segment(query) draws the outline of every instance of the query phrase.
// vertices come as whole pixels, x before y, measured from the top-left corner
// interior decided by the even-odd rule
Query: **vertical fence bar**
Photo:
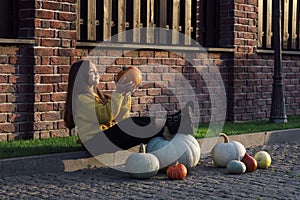
[[[286,49],[288,48],[289,34],[289,0],[284,0],[283,15],[283,48]]]
[[[191,35],[192,29],[191,22],[192,8],[192,4],[191,0],[185,0],[185,44],[187,45],[191,44]]]
[[[159,8],[160,12],[159,10],[160,18],[160,22],[159,24],[161,28],[167,28],[167,0],[160,0],[160,10]],[[167,35],[165,29],[161,29],[159,33],[159,41],[162,45],[163,44],[167,42]]]
[[[258,47],[262,47],[263,45],[263,34],[264,36],[263,27],[263,11],[264,7],[263,6],[263,1],[265,0],[258,0]]]
[[[124,42],[126,39],[125,30],[126,32],[126,0],[118,0],[118,42]],[[122,33],[123,32],[125,33]],[[120,34],[121,33],[123,34]]]
[[[292,9],[292,24],[291,29],[292,27],[291,34],[291,47],[292,49],[296,49],[297,47],[297,14],[298,0],[293,0]]]
[[[110,0],[104,0],[104,6],[103,4],[104,9],[103,20],[103,40],[106,41],[110,41],[111,35],[112,16],[112,1]]]
[[[147,39],[147,43],[153,43],[154,41],[154,28],[153,30],[154,24],[154,0],[147,0],[147,25],[146,23],[147,27],[147,37],[146,35]]]
[[[77,19],[76,26],[77,36],[77,40],[78,40],[82,39],[80,37],[81,32],[80,34],[80,15],[81,17],[80,12],[80,0],[77,0],[77,5],[76,3],[77,7],[76,9]]]
[[[160,27],[165,28],[166,28],[167,22],[167,0],[160,0],[160,14],[159,12],[160,16]]]
[[[200,0],[199,5],[200,6],[199,9],[199,32],[198,30],[199,36],[199,43],[203,45],[205,45],[205,36],[207,31],[205,26],[205,22],[207,17],[203,11],[206,10],[206,1],[202,0]]]
[[[196,21],[194,29],[195,33],[195,39],[197,42],[203,44],[200,41],[200,19],[201,21],[200,14],[200,0],[196,0],[196,11],[195,15],[196,13],[195,19]]]
[[[272,34],[273,36],[272,29],[272,0],[267,0],[267,8],[266,25],[266,48],[271,48],[272,46]]]
[[[298,13],[299,13],[297,17],[297,23],[298,27],[299,27],[297,31],[298,35],[297,37],[298,39],[298,49],[300,49],[300,3],[298,3]]]
[[[173,7],[172,20],[173,18],[172,27],[173,31],[172,32],[172,44],[178,44],[179,40],[179,32],[178,34],[179,28],[180,12],[180,0],[173,0]]]
[[[141,0],[134,0],[133,3],[133,8],[134,6],[133,11],[133,42],[140,42],[140,35],[141,19],[141,4],[140,6]]]
[[[88,3],[88,7],[87,14],[88,12],[87,21],[87,40],[96,40],[96,0],[89,0]]]

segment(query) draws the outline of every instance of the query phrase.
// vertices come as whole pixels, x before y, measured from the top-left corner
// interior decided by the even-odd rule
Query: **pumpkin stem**
[[[142,143],[141,142],[139,149],[139,153],[146,153],[146,149],[144,144]]]
[[[229,139],[227,135],[224,133],[220,133],[219,136],[222,136],[224,139],[224,143],[229,143]]]
[[[126,71],[127,70],[129,69],[124,65],[123,67],[122,65],[122,70]]]

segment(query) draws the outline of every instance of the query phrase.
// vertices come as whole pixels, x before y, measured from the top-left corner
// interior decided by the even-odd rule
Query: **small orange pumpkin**
[[[142,83],[142,76],[141,72],[137,67],[131,66],[128,67],[124,66],[121,71],[118,72],[117,76],[117,80],[118,82],[121,78],[126,77],[126,78],[125,82],[127,83],[131,81],[136,85],[134,86],[136,86]]]
[[[170,165],[167,169],[166,173],[168,178],[170,179],[177,180],[181,180],[185,178],[187,174],[187,168],[182,164],[177,162],[176,164]]]

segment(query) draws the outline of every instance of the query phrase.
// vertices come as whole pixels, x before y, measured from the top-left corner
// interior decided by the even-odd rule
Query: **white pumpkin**
[[[153,154],[158,158],[160,165],[160,170],[166,170],[167,167],[174,163],[178,162],[186,166],[187,170],[188,169],[196,165],[197,165],[200,159],[200,146],[197,140],[191,135],[187,134],[183,134],[177,133],[173,138],[169,139],[162,137],[155,137],[149,141],[146,147],[146,151]]]
[[[128,173],[129,173],[131,177],[139,179],[145,179],[150,178],[154,176],[158,173],[159,167],[159,161],[153,154],[147,153],[145,151],[145,146],[146,145],[142,144],[140,146],[139,153],[135,153],[130,155],[127,159],[125,164],[125,168]]]
[[[215,166],[218,167],[226,167],[229,161],[234,160],[241,160],[244,156],[246,152],[246,150],[244,146],[239,142],[235,141],[229,142],[229,139],[227,135],[221,132],[220,137],[221,135],[224,139],[224,143],[219,143],[214,146],[211,152],[211,155]]]

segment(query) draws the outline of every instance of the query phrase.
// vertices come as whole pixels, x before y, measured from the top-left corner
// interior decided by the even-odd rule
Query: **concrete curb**
[[[73,152],[69,153],[53,154],[38,156],[24,157],[20,158],[2,159],[0,161],[0,178],[11,176],[22,175],[28,175],[37,173],[52,172],[70,172],[82,169],[85,169],[93,167],[103,167],[105,166],[95,158],[90,156],[88,152],[82,151],[80,152]],[[287,130],[284,130],[265,132],[236,135],[229,136],[230,141],[239,141],[247,148],[256,146],[276,144],[287,143],[295,143],[300,144],[300,129],[291,129]],[[217,142],[221,142],[224,140],[219,137],[215,138],[198,139],[201,148],[201,154],[209,153],[213,145]],[[137,148],[133,148],[129,151],[137,151]],[[212,144],[205,147],[204,144]]]
[[[287,130],[283,130],[273,131],[263,132],[244,134],[237,135],[233,135],[229,136],[229,140],[232,141],[238,141],[242,143],[246,148],[264,145],[278,144],[285,143],[295,143],[300,144],[300,129],[289,129]],[[223,138],[219,137],[217,138],[212,138],[200,139],[198,140],[201,147],[201,153],[209,153],[211,150],[213,145],[211,145],[211,148],[205,148],[202,144],[205,140],[205,143],[209,144],[213,144],[216,142],[222,142]]]

